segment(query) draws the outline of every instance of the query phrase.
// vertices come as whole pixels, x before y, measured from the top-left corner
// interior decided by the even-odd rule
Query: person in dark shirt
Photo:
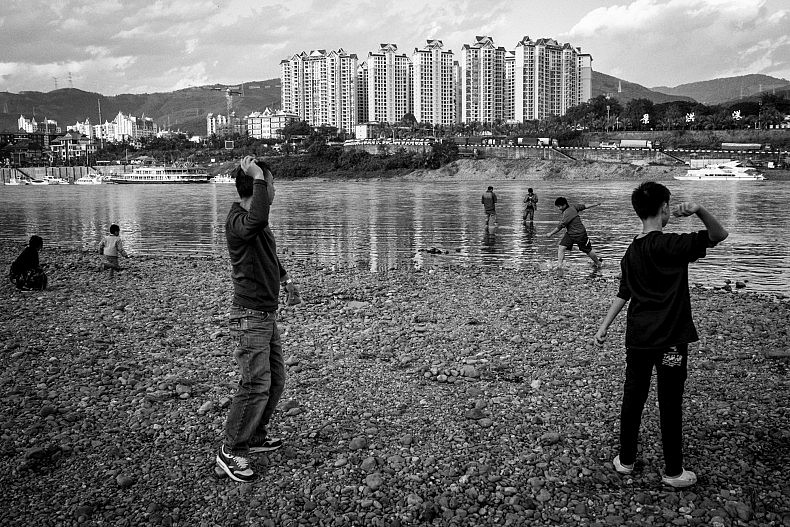
[[[537,195],[533,193],[533,188],[528,188],[528,192],[524,199],[523,223],[526,225],[527,219],[532,225],[534,217],[534,213],[537,207],[538,199]]]
[[[493,190],[493,186],[489,186],[481,198],[481,202],[484,206],[486,217],[486,227],[492,227],[497,225],[496,209],[497,197]]]
[[[558,197],[555,201],[555,205],[561,214],[561,219],[557,227],[545,235],[551,237],[565,228],[566,232],[558,245],[558,269],[562,269],[566,252],[571,250],[574,244],[592,260],[596,268],[600,268],[602,264],[602,259],[597,256],[588,237],[587,231],[579,216],[579,212],[595,207],[600,206],[600,203],[586,205],[581,203],[570,205],[565,197]]]
[[[672,214],[677,217],[697,215],[707,230],[681,234],[662,232],[670,217],[670,192],[664,185],[647,181],[635,189],[631,198],[633,206],[642,223],[642,232],[635,237],[622,259],[619,291],[595,336],[596,343],[601,346],[606,339],[608,328],[628,301],[625,342],[626,352],[626,369],[620,421],[620,451],[613,461],[616,472],[629,475],[634,470],[641,416],[649,392],[653,367],[657,373],[657,391],[660,414],[660,424],[665,467],[662,483],[675,487],[687,487],[696,483],[696,475],[683,467],[682,423],[682,402],[687,372],[688,344],[699,340],[692,317],[688,280],[688,264],[706,256],[706,250],[727,238],[728,234],[715,217],[698,204],[684,202],[673,209]]]
[[[238,387],[230,406],[225,427],[224,439],[216,456],[216,465],[234,481],[245,482],[251,481],[256,477],[249,460],[249,455],[274,450],[282,446],[282,440],[267,435],[267,427],[283,391],[285,383],[285,372],[280,335],[276,321],[280,287],[284,286],[291,298],[298,297],[298,290],[277,257],[275,239],[269,225],[270,206],[275,196],[272,172],[267,165],[251,156],[246,156],[234,172],[240,202],[233,203],[227,218],[225,231],[232,269],[234,292],[229,319],[230,332],[236,346],[234,352],[240,373]]]
[[[43,240],[40,236],[34,235],[29,240],[28,245],[11,265],[9,272],[9,280],[19,289],[24,291],[39,290],[46,290],[48,283],[48,279],[42,267],[39,262],[39,253],[43,247]]]

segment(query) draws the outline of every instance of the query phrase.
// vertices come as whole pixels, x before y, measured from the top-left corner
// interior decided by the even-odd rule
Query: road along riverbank
[[[789,302],[755,295],[695,288],[691,296],[702,341],[692,347],[685,405],[686,466],[699,474],[698,486],[683,492],[668,491],[659,483],[662,460],[656,398],[652,394],[644,411],[640,470],[630,477],[617,476],[610,463],[616,452],[620,394],[624,369],[623,316],[614,324],[606,347],[594,347],[591,338],[618,287],[615,278],[443,265],[433,254],[421,270],[377,272],[284,259],[306,302],[279,314],[289,378],[271,433],[284,438],[285,448],[253,459],[261,479],[243,486],[214,476],[213,457],[237,378],[226,320],[231,288],[227,258],[138,258],[123,262],[129,268],[112,279],[97,271],[94,253],[45,248],[51,291],[19,293],[7,283],[0,285],[0,386],[0,447],[7,469],[0,473],[0,503],[9,524],[216,525],[415,525],[433,520],[442,525],[562,524],[789,525],[790,502],[787,357]],[[6,268],[16,254],[3,245],[0,260]]]

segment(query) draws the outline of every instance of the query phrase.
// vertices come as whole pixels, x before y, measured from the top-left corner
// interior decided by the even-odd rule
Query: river
[[[601,206],[581,213],[596,251],[606,259],[603,274],[617,275],[619,258],[641,226],[630,205],[630,192],[636,183],[621,181],[535,181],[422,183],[391,181],[296,182],[279,180],[271,221],[284,261],[306,258],[378,270],[407,266],[423,267],[456,264],[548,269],[555,263],[558,235],[550,239],[545,237],[560,217],[553,205],[554,197],[564,195],[572,202],[602,202]],[[224,220],[230,203],[237,199],[233,185],[200,185],[0,186],[0,240],[19,243],[20,250],[31,233],[43,236],[46,245],[93,250],[112,222],[119,224],[129,252],[146,255],[216,255],[225,253]],[[720,287],[726,280],[746,282],[748,291],[790,294],[790,244],[786,243],[790,222],[783,206],[790,201],[790,186],[785,182],[671,182],[672,202],[691,200],[705,205],[731,231],[728,239],[691,267],[691,282]],[[480,196],[488,184],[494,185],[498,198],[498,227],[494,234],[486,233]],[[531,185],[540,198],[533,229],[521,225],[522,198]],[[576,249],[568,259],[570,273],[590,273],[590,261]],[[702,227],[697,218],[672,219],[666,230],[677,233]],[[427,252],[436,247],[442,254]]]

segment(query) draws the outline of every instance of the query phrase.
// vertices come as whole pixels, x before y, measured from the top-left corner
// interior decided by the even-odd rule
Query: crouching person
[[[39,253],[43,247],[43,239],[37,235],[33,235],[29,240],[28,245],[11,265],[9,272],[9,280],[19,289],[24,291],[37,290],[46,290],[48,283],[48,279],[39,261]]]

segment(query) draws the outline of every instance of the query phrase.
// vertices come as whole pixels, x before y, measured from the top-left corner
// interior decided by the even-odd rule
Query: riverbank
[[[559,181],[566,180],[647,180],[663,181],[672,180],[675,174],[685,174],[687,167],[677,167],[653,165],[635,165],[624,163],[581,162],[532,159],[506,159],[491,158],[478,160],[463,159],[455,161],[435,170],[417,170],[399,178],[407,180],[434,181],[469,180],[478,181],[511,180]]]
[[[51,277],[52,291],[22,293],[3,282],[0,294],[2,385],[0,447],[7,469],[0,474],[0,502],[11,525],[378,525],[552,525],[790,525],[790,456],[788,359],[773,357],[787,352],[788,302],[754,295],[694,289],[691,296],[702,341],[693,347],[686,393],[686,466],[699,474],[698,485],[679,493],[660,487],[662,461],[655,394],[651,394],[643,420],[642,465],[633,477],[619,477],[610,465],[615,453],[623,367],[623,314],[614,325],[603,349],[591,345],[592,335],[616,291],[616,280],[594,275],[447,266],[438,255],[429,255],[422,272],[395,270],[381,273],[286,259],[306,302],[280,315],[289,380],[271,431],[287,442],[282,450],[253,459],[262,477],[254,484],[240,485],[214,476],[213,459],[236,378],[226,320],[231,288],[228,259],[137,258],[122,262],[129,269],[112,280],[95,270],[95,254],[49,248],[41,255]],[[5,268],[16,255],[2,245],[0,259]]]

